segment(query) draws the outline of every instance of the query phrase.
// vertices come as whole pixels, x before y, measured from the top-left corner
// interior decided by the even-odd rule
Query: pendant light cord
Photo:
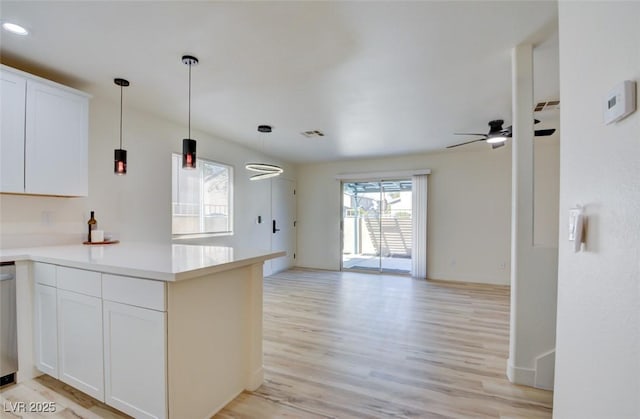
[[[192,65],[190,61],[189,64],[189,82],[188,99],[189,103],[188,108],[188,129],[189,133],[188,134],[188,138],[191,139],[190,126],[191,103],[191,69]]]
[[[122,149],[122,137],[123,117],[123,86],[122,84],[120,85],[121,89],[121,94],[120,113],[120,149]]]

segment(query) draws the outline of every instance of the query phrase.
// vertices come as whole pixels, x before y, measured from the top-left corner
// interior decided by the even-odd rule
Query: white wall
[[[90,103],[89,178],[89,198],[65,198],[0,195],[0,246],[4,248],[69,243],[79,243],[85,236],[89,211],[95,209],[100,228],[114,233],[116,238],[129,241],[171,241],[171,152],[181,152],[182,140],[187,134],[186,119],[184,124],[176,124],[143,112],[127,108],[125,100],[124,119],[124,148],[128,150],[128,172],[126,176],[114,176],[113,171],[113,151],[119,144],[119,102],[113,102],[95,96]],[[234,236],[202,240],[202,242],[266,249],[270,249],[271,180],[250,182],[249,174],[244,168],[244,163],[250,160],[265,159],[270,162],[284,163],[241,146],[195,131],[191,135],[198,140],[198,156],[234,166],[235,179],[234,202]],[[285,177],[295,179],[295,166],[284,164]],[[255,222],[259,214],[266,221],[259,225]],[[127,93],[133,96],[135,80]]]
[[[581,2],[561,1],[559,5],[560,49],[561,117],[563,136],[561,147],[560,229],[557,329],[557,347],[554,410],[555,418],[640,418],[640,118],[638,111],[619,123],[607,126],[602,123],[603,99],[608,90],[621,81],[630,79],[640,82],[640,2]],[[577,204],[585,205],[589,221],[586,251],[573,254],[566,236],[568,209]]]
[[[510,250],[511,170],[511,146],[492,151],[485,145],[457,151],[381,159],[346,161],[306,165],[298,167],[298,266],[335,270],[340,268],[340,182],[335,179],[336,174],[417,169],[430,169],[428,193],[428,278],[503,284],[509,284]],[[536,140],[536,167],[541,176],[536,175],[538,205],[544,221],[549,213],[557,214],[558,144],[556,140],[547,138]],[[557,240],[557,215],[551,221],[536,223],[538,241]]]

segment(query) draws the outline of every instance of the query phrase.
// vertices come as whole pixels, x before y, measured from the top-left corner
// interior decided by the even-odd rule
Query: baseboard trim
[[[555,360],[555,349],[553,349],[537,357],[535,363],[536,367],[535,374],[535,380],[534,387],[549,390],[553,390],[554,386]]]
[[[262,384],[264,380],[264,371],[263,367],[258,368],[249,375],[247,386],[244,388],[249,391],[254,391],[259,388]]]
[[[457,274],[453,275],[440,272],[428,272],[428,279],[452,282],[456,282],[475,283],[497,285],[503,285],[510,286],[510,280],[508,276],[505,279],[498,276],[480,276],[473,274]]]
[[[535,380],[535,370],[530,368],[517,367],[513,365],[513,364],[510,358],[507,363],[507,376],[510,382],[517,384],[529,386],[534,388]]]
[[[535,368],[516,367],[509,358],[507,363],[507,377],[511,383],[522,385],[548,390],[553,390],[554,386],[555,348],[535,358]]]

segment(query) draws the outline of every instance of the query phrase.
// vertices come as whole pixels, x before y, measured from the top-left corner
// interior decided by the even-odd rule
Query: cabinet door
[[[26,153],[25,172],[25,193],[76,196],[86,196],[88,192],[88,98],[73,93],[68,91],[31,80],[27,80],[25,149]]]
[[[58,325],[59,361],[59,379],[68,384],[99,400],[104,401],[103,346],[102,321],[102,299],[64,290],[58,289]]]
[[[35,286],[34,311],[34,331],[36,367],[42,372],[58,379],[57,322],[57,305],[56,288],[36,283]]]
[[[167,414],[166,347],[166,313],[104,300],[104,310],[105,377],[105,403],[137,418],[165,418]]]
[[[0,192],[24,193],[24,170],[25,152],[24,148],[25,122],[25,105],[26,83],[25,79],[9,72],[1,71],[0,100],[1,100],[0,111]]]

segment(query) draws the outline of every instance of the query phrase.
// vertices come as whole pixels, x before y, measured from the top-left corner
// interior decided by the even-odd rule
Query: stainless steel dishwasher
[[[17,344],[16,292],[15,266],[13,262],[9,262],[0,264],[0,387],[7,384],[15,382],[16,374],[18,367]]]

